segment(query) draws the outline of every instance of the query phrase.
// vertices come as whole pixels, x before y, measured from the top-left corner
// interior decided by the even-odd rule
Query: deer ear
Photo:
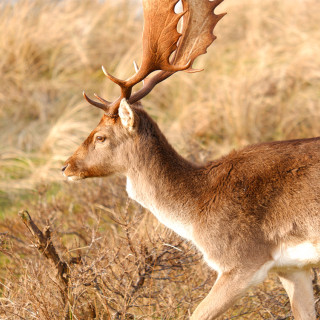
[[[118,109],[119,116],[124,127],[125,127],[130,130],[133,130],[135,124],[137,120],[137,116],[129,104],[126,100],[127,99],[122,99],[120,104],[119,111]]]

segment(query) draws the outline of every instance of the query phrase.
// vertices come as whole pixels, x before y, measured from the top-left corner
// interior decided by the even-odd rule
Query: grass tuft
[[[0,319],[110,319],[112,314],[121,319],[186,319],[207,293],[215,277],[195,251],[165,229],[139,205],[131,204],[127,209],[123,178],[95,179],[74,184],[65,183],[60,173],[62,163],[98,123],[101,112],[89,106],[82,98],[83,89],[91,95],[95,92],[110,100],[117,97],[119,89],[106,79],[101,70],[101,65],[117,77],[126,78],[134,72],[132,59],[140,63],[142,20],[140,3],[133,0],[102,1],[96,0],[17,0],[0,3],[0,279]],[[164,131],[178,151],[193,161],[203,162],[223,155],[233,149],[257,142],[318,136],[320,119],[320,33],[319,28],[320,2],[316,0],[290,1],[227,0],[216,11],[229,13],[216,27],[217,39],[207,53],[198,59],[195,66],[206,70],[195,74],[178,73],[158,86],[144,101],[144,106]],[[277,279],[271,276],[265,283],[252,290],[221,318],[231,319],[259,319],[292,318],[287,298]],[[55,275],[56,270],[34,247],[35,242],[16,214],[21,210],[28,210],[38,227],[51,226],[52,242],[62,260],[69,262],[80,255],[82,263],[71,266],[69,292],[63,296]]]

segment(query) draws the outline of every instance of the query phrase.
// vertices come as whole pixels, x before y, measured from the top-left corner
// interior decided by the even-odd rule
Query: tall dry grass
[[[29,209],[43,227],[48,221],[54,232],[54,240],[59,252],[66,258],[78,252],[86,258],[83,266],[73,269],[72,309],[74,319],[81,319],[81,312],[89,312],[84,300],[96,303],[97,318],[108,318],[101,291],[86,285],[87,269],[96,262],[100,281],[111,280],[106,256],[115,258],[114,263],[119,275],[124,260],[117,260],[117,247],[121,248],[120,257],[131,257],[130,247],[118,239],[126,233],[112,219],[106,218],[106,211],[120,213],[125,211],[125,199],[124,182],[121,178],[97,179],[70,185],[63,181],[59,171],[61,164],[73,151],[99,120],[100,112],[91,108],[83,101],[81,93],[84,89],[90,94],[96,92],[110,99],[117,97],[117,88],[105,79],[101,71],[101,65],[120,78],[129,76],[133,72],[132,59],[140,61],[140,36],[142,28],[141,4],[133,0],[102,1],[94,0],[20,0],[0,3],[0,270],[0,319],[39,318],[36,312],[42,312],[40,318],[61,319],[61,300],[58,296],[51,267],[35,249],[29,246],[31,239],[15,214],[22,208]],[[197,65],[206,69],[198,74],[177,74],[158,86],[144,101],[145,108],[158,122],[178,151],[191,160],[202,162],[222,155],[234,148],[261,141],[319,136],[320,110],[320,34],[319,27],[320,3],[316,0],[279,1],[273,0],[227,0],[218,9],[229,13],[216,27],[217,40],[207,54],[198,58]],[[106,286],[103,294],[111,299],[111,312],[116,300],[122,312],[141,318],[184,319],[205,295],[214,277],[202,263],[188,256],[190,249],[187,244],[183,244],[173,263],[182,263],[179,268],[172,267],[165,270],[168,274],[151,274],[142,290],[144,296],[137,298],[138,307],[126,308],[127,299],[117,300],[115,291],[125,292],[123,285],[138,279],[135,260],[127,260],[128,272],[117,283],[118,289],[110,292]],[[277,315],[290,318],[286,297],[276,279],[271,278],[256,290],[252,290],[225,317],[243,319],[277,319]],[[141,260],[145,261],[154,246],[156,255],[172,245],[179,243],[179,239],[171,237],[144,211],[145,226],[135,225],[130,229],[136,245],[148,248],[139,252]],[[132,205],[129,216],[141,214],[141,208]],[[99,238],[88,252],[80,248],[90,246],[93,235]],[[154,297],[154,289],[164,293]]]
[[[89,108],[82,98],[81,93],[85,88],[90,94],[95,91],[112,99],[117,96],[117,88],[105,79],[100,68],[102,64],[119,77],[126,77],[133,72],[132,59],[140,60],[141,6],[135,1],[72,1],[21,0],[13,5],[2,4],[0,15],[0,116],[1,138],[1,189],[6,190],[7,186],[19,188],[33,187],[38,181],[60,180],[57,168],[96,124],[100,113]],[[174,145],[186,155],[194,153],[193,149],[188,150],[188,144],[198,145],[197,151],[205,150],[205,155],[219,156],[233,148],[260,141],[318,136],[320,115],[319,99],[320,57],[319,52],[320,34],[318,26],[319,2],[315,0],[295,1],[262,1],[252,0],[244,2],[229,0],[218,9],[229,13],[216,28],[218,39],[206,55],[199,58],[198,66],[206,68],[201,74],[178,74],[159,86],[144,102],[145,106],[165,130]]]
[[[1,174],[2,181],[1,189],[6,190],[8,180],[11,187],[27,188],[42,180],[57,179],[56,169],[66,157],[97,122],[98,112],[87,107],[82,98],[82,90],[86,89],[90,91],[97,90],[106,82],[100,70],[102,63],[106,63],[112,72],[122,62],[123,56],[128,55],[128,50],[134,50],[135,43],[137,43],[136,34],[140,32],[139,9],[134,1],[107,1],[103,3],[99,1],[49,1],[39,0],[33,1],[23,0],[13,4],[2,4],[0,15],[0,75],[0,90],[1,164],[5,167]],[[118,27],[125,22],[123,29]]]

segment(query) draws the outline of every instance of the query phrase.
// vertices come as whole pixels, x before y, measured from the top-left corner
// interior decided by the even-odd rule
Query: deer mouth
[[[66,172],[69,170],[67,170],[69,166],[69,164],[66,165],[62,167],[62,172],[63,176],[67,178],[69,182],[70,181],[76,181],[84,179],[84,175],[83,173],[75,174]]]
[[[77,181],[85,179],[84,178],[80,176],[68,176],[64,175],[67,177],[68,181]]]

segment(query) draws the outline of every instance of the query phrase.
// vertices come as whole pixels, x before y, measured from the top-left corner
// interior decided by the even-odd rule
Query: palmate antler
[[[121,95],[112,103],[96,95],[100,102],[96,102],[83,93],[86,100],[91,104],[102,109],[111,117],[117,117],[120,101],[125,97],[131,104],[140,100],[145,96],[160,82],[169,77],[176,72],[184,70],[188,72],[202,71],[192,69],[192,65],[195,59],[200,55],[206,53],[207,49],[216,38],[213,34],[213,29],[217,23],[225,14],[216,15],[213,10],[224,0],[182,0],[183,7],[184,11],[179,14],[174,13],[174,9],[179,0],[143,0],[144,21],[143,38],[143,54],[141,66],[135,74],[126,80],[121,80],[111,75],[102,67],[103,71],[109,79],[120,86],[121,90]],[[144,86],[138,91],[132,94],[132,88],[144,79]],[[181,18],[183,19],[182,32],[178,34],[177,27],[178,23]],[[157,70],[162,70],[149,79],[147,76]]]

